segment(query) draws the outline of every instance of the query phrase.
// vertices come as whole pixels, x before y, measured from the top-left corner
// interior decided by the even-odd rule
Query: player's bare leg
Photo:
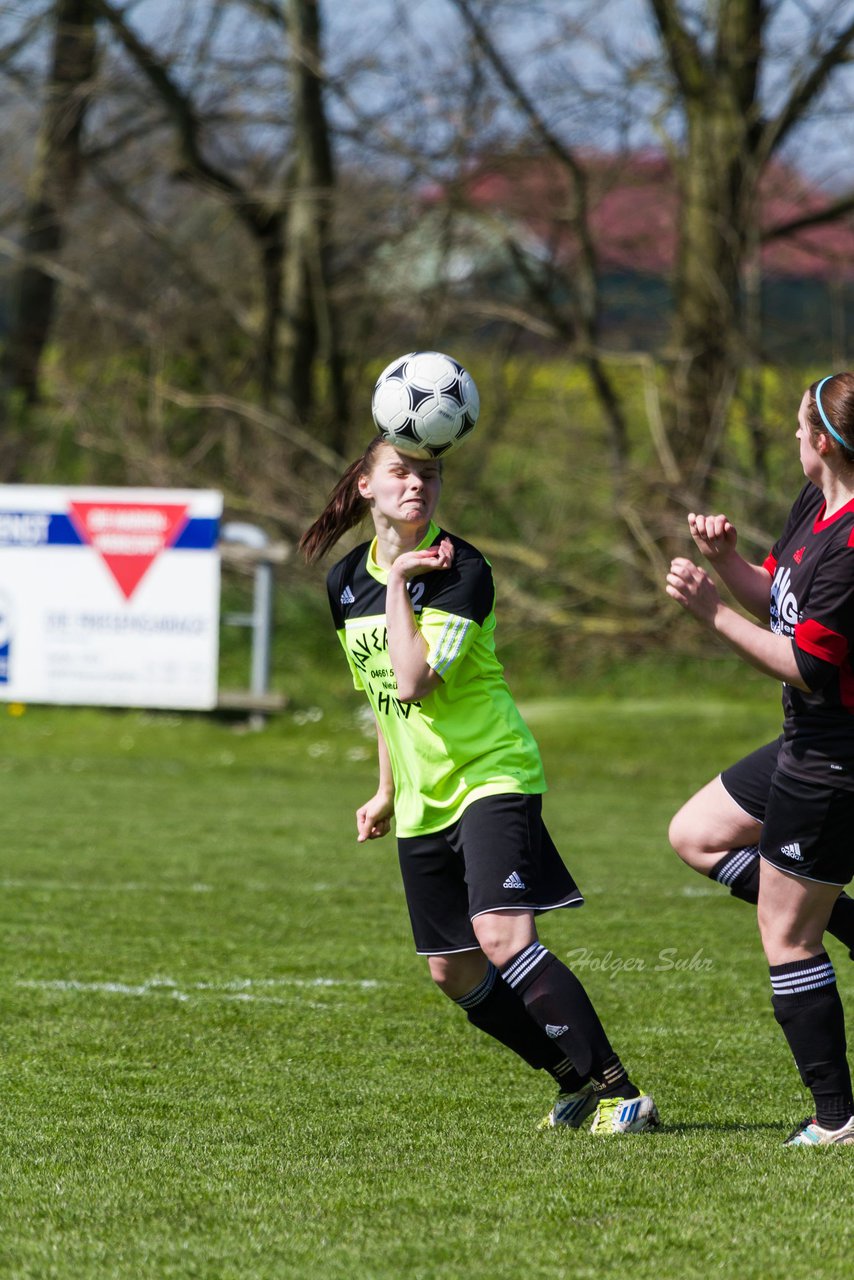
[[[757,845],[763,825],[751,817],[727,792],[720,778],[716,777],[687,801],[672,819],[669,830],[670,843],[681,859],[698,872],[708,876],[729,851]]]
[[[503,980],[497,968],[478,947],[471,950],[428,957],[428,967],[432,978],[443,993],[463,1010],[472,1024],[510,1049],[535,1069],[548,1071],[563,1093],[576,1092],[583,1084],[568,1057],[529,1015],[522,1000]]]
[[[530,1017],[573,1064],[576,1076],[570,1089],[563,1082],[561,1096],[545,1123],[550,1127],[560,1124],[576,1128],[587,1114],[595,1112],[590,1131],[601,1134],[643,1131],[659,1124],[654,1101],[633,1084],[609,1040],[584,987],[576,975],[538,940],[532,910],[513,909],[484,912],[474,917],[471,923],[484,953],[499,970],[506,984],[520,997]],[[557,1118],[562,1102],[566,1102],[566,1117]]]
[[[823,935],[838,896],[838,887],[795,876],[762,861],[758,913],[760,931],[769,966],[774,1014],[783,1031],[802,1079],[813,1095],[815,1114],[796,1128],[786,1145],[804,1146],[854,1144],[854,1100],[846,1051],[845,1020],[832,963],[824,948]]]
[[[729,795],[720,778],[716,777],[687,801],[672,819],[669,830],[670,843],[681,859],[690,867],[728,888],[733,896],[751,904],[757,904],[759,897],[760,873],[759,844],[763,824],[753,818]],[[854,960],[854,900],[837,889],[826,930],[845,945]]]

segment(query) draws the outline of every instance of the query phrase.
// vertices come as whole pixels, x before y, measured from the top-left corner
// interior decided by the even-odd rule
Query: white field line
[[[713,883],[701,884],[688,884],[680,887],[662,888],[656,891],[659,898],[706,897],[726,897],[723,886]],[[631,885],[622,885],[596,884],[585,880],[582,884],[582,890],[589,898],[595,895],[604,899],[618,897],[636,897],[636,888]]]
[[[213,891],[213,886],[205,883],[180,884],[133,882],[119,882],[115,883],[95,882],[82,883],[69,881],[32,880],[7,878],[0,880],[0,890],[22,890],[40,892],[99,894],[148,892],[161,894],[168,893],[207,893]],[[243,886],[251,889],[255,886]]]
[[[216,886],[202,882],[179,884],[163,882],[81,882],[29,879],[2,878],[0,882],[0,891],[15,891],[20,890],[37,892],[93,894],[149,893],[158,894],[201,894],[215,892]],[[247,881],[238,887],[248,893],[270,893],[283,886],[259,881]],[[331,883],[318,882],[305,886],[313,892],[329,892],[333,887]],[[225,889],[230,893],[234,891],[235,886],[226,884]]]
[[[301,990],[337,989],[373,990],[385,984],[375,980],[351,980],[319,977],[308,979],[289,977],[257,980],[243,979],[217,983],[204,982],[185,984],[183,988],[171,978],[158,977],[136,984],[116,982],[84,982],[74,979],[37,980],[31,979],[17,979],[15,986],[25,989],[69,993],[118,995],[137,998],[164,996],[182,1002],[205,997],[233,1001],[286,1004],[288,1000],[268,993],[272,988],[293,988]]]

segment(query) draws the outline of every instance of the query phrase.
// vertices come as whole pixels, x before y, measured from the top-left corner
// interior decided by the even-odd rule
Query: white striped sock
[[[550,953],[539,941],[535,941],[516,956],[502,972],[503,978],[511,987],[515,987],[548,957]]]
[[[463,1009],[467,1010],[475,1007],[488,997],[493,988],[498,972],[495,966],[490,961],[485,977],[478,986],[468,993],[454,1000]]]
[[[758,858],[759,852],[758,845],[751,845],[731,851],[730,857],[712,873],[711,878],[730,888],[740,874],[748,868],[754,860]]]
[[[834,967],[826,954],[785,966],[772,966],[770,974],[773,995],[795,995],[833,985],[836,981]],[[778,971],[785,968],[785,972]]]

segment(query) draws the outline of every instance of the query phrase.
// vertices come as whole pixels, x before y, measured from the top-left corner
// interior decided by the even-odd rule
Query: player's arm
[[[849,664],[854,643],[854,550],[845,543],[826,555],[815,571],[804,610],[794,628],[794,650],[801,676],[812,691],[820,691],[830,680],[841,680],[841,669]]]
[[[795,654],[794,643],[791,638],[775,634],[751,621],[722,602],[714,582],[703,568],[684,558],[677,558],[672,562],[666,585],[667,594],[703,624],[722,638],[739,656],[765,674],[808,693],[809,687],[802,676]]]
[[[375,722],[377,737],[379,775],[377,790],[372,798],[357,810],[357,842],[383,837],[388,834],[394,810],[394,801],[395,791],[390,759],[386,743],[378,723]]]
[[[449,568],[453,560],[453,547],[449,540],[443,539],[440,545],[400,555],[389,570],[386,595],[386,622],[388,634],[388,649],[398,688],[397,696],[403,702],[420,701],[442,684],[441,678],[428,663],[428,645],[417,623],[406,584],[413,578],[429,572]]]
[[[761,621],[768,621],[772,577],[764,565],[749,563],[737,550],[737,530],[724,514],[714,516],[690,513],[688,517],[689,528],[695,544],[739,604]]]

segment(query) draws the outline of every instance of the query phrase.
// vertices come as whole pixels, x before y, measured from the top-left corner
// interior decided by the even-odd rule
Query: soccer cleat
[[[657,1109],[652,1096],[642,1095],[636,1098],[627,1099],[623,1097],[604,1097],[599,1102],[590,1129],[591,1133],[598,1135],[633,1133],[650,1130],[658,1126],[660,1121]]]
[[[597,1097],[592,1082],[587,1082],[578,1092],[559,1094],[550,1112],[538,1123],[538,1129],[543,1130],[554,1127],[567,1127],[577,1130],[597,1106]]]
[[[802,1145],[807,1146],[839,1144],[843,1145],[854,1144],[854,1117],[849,1118],[847,1122],[839,1128],[834,1130],[825,1129],[819,1125],[814,1117],[810,1117],[797,1126],[785,1141],[783,1145],[790,1146]]]

